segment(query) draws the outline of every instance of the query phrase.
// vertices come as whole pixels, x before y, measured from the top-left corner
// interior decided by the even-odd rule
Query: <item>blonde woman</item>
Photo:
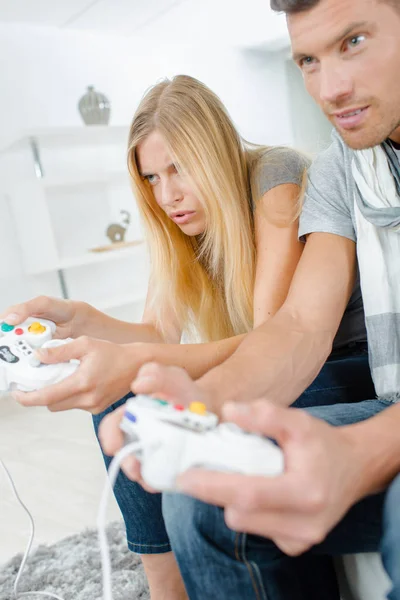
[[[284,302],[304,245],[297,238],[297,215],[307,159],[291,149],[262,147],[249,144],[241,138],[219,98],[199,81],[187,76],[179,76],[157,84],[146,93],[134,116],[129,136],[128,161],[135,196],[144,222],[151,258],[151,276],[143,321],[139,324],[126,323],[109,317],[82,302],[65,301],[42,297],[11,308],[2,315],[8,323],[16,324],[29,315],[48,318],[56,322],[58,336],[77,338],[74,342],[41,355],[44,363],[79,358],[82,364],[75,374],[63,382],[39,392],[14,395],[24,405],[47,405],[52,411],[80,408],[93,412],[96,429],[104,415],[123,403],[140,366],[151,361],[184,367],[193,378],[198,378],[231,355],[247,333],[272,316]],[[130,550],[141,553],[153,600],[185,598],[185,590],[171,550],[161,511],[161,496],[150,494],[120,474],[115,493],[125,519]],[[356,288],[336,340],[337,360],[331,360],[311,388],[297,401],[301,405],[369,398],[372,388],[366,353],[366,338],[360,293]],[[331,577],[330,565],[318,558],[320,576]],[[194,343],[180,344],[182,336]]]

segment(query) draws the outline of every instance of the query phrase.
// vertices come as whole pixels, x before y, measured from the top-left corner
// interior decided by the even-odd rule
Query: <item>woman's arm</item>
[[[257,258],[254,297],[254,329],[265,322],[276,313],[286,300],[293,276],[303,252],[304,244],[298,240],[298,220],[295,216],[297,212],[300,187],[295,184],[284,184],[273,188],[264,195],[257,205],[255,213],[255,229]]]
[[[64,346],[50,350],[41,360],[48,363],[62,362],[74,358],[81,359],[81,366],[77,373],[61,383],[41,391],[24,395],[24,403],[49,405],[55,410],[78,407],[97,413],[126,393],[139,368],[145,363],[152,362],[183,367],[193,379],[206,380],[210,375],[213,382],[217,380],[222,396],[227,383],[226,379],[220,379],[216,367],[229,360],[244,339],[254,334],[238,336],[207,344],[181,345],[173,342],[180,339],[180,330],[174,318],[174,312],[165,308],[162,319],[166,326],[161,343],[152,343],[157,337],[156,320],[148,301],[142,324],[130,324],[110,318],[98,312],[96,318],[89,318],[96,313],[92,308],[89,316],[84,321],[88,328],[85,333],[120,343],[114,345],[103,341],[81,338]],[[268,216],[270,208],[276,204],[280,210],[285,201],[294,206],[297,201],[298,186],[282,185],[264,195],[257,208],[256,217],[256,227],[258,247],[257,275],[255,289],[256,324],[266,321],[277,311],[287,294],[292,275],[296,267],[302,248],[297,241],[297,224],[288,223],[287,227],[277,227]],[[109,373],[109,364],[115,364],[112,378]],[[89,328],[94,321],[98,323],[92,332]],[[140,335],[146,343],[140,342]],[[242,372],[241,365],[236,368]]]
[[[86,302],[69,300],[44,296],[39,296],[23,303],[17,304],[9,307],[0,314],[0,318],[4,320],[11,325],[18,325],[30,317],[46,319],[54,322],[56,326],[55,337],[63,339],[70,337],[75,338],[85,336],[115,343],[124,344],[136,342],[179,343],[181,335],[181,331],[174,313],[168,306],[164,306],[164,314],[165,326],[161,332],[154,310],[150,308],[152,293],[151,284],[149,287],[142,323],[131,323],[113,318],[98,310]]]
[[[151,305],[152,291],[152,286],[150,281],[143,315],[141,323],[131,323],[113,318],[99,311],[88,305],[88,314],[86,318],[82,319],[82,323],[79,335],[84,335],[101,339],[120,344],[127,344],[140,342],[160,344],[179,344],[181,336],[181,329],[173,311],[169,306],[163,307],[162,318],[164,325],[162,332],[157,324],[157,315]]]
[[[300,186],[293,184],[282,184],[265,193],[258,203],[255,214],[256,256],[256,273],[254,293],[254,327],[258,327],[276,313],[285,301],[295,271],[303,250],[304,244],[298,241],[298,221],[294,217],[297,211]],[[233,354],[245,337],[245,334],[210,343],[197,344],[169,345],[152,344],[142,350],[148,354],[148,362],[157,362],[162,364],[179,366],[185,369],[193,379],[198,379],[211,369],[221,364]]]

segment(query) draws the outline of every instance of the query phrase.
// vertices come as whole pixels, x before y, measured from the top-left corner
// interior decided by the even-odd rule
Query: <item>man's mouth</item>
[[[340,119],[341,118],[345,118],[356,115],[361,113],[363,109],[359,109],[354,111],[338,115]]]
[[[366,106],[361,108],[333,113],[333,117],[337,124],[341,127],[345,129],[351,129],[356,127],[360,125],[364,119],[369,106]]]

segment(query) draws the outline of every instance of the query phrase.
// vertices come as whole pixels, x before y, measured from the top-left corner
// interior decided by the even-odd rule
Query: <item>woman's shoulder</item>
[[[257,186],[260,197],[270,190],[279,185],[286,184],[295,184],[301,186],[305,170],[310,166],[311,162],[310,158],[293,148],[281,146],[277,146],[266,149],[259,157],[256,170]]]

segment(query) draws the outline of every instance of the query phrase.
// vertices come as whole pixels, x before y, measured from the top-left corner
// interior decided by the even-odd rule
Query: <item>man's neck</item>
[[[391,142],[393,147],[397,150],[400,151],[400,143],[395,141],[392,139],[390,139]]]
[[[392,142],[396,149],[400,149],[400,127],[397,127],[392,133],[389,138],[391,142]]]

